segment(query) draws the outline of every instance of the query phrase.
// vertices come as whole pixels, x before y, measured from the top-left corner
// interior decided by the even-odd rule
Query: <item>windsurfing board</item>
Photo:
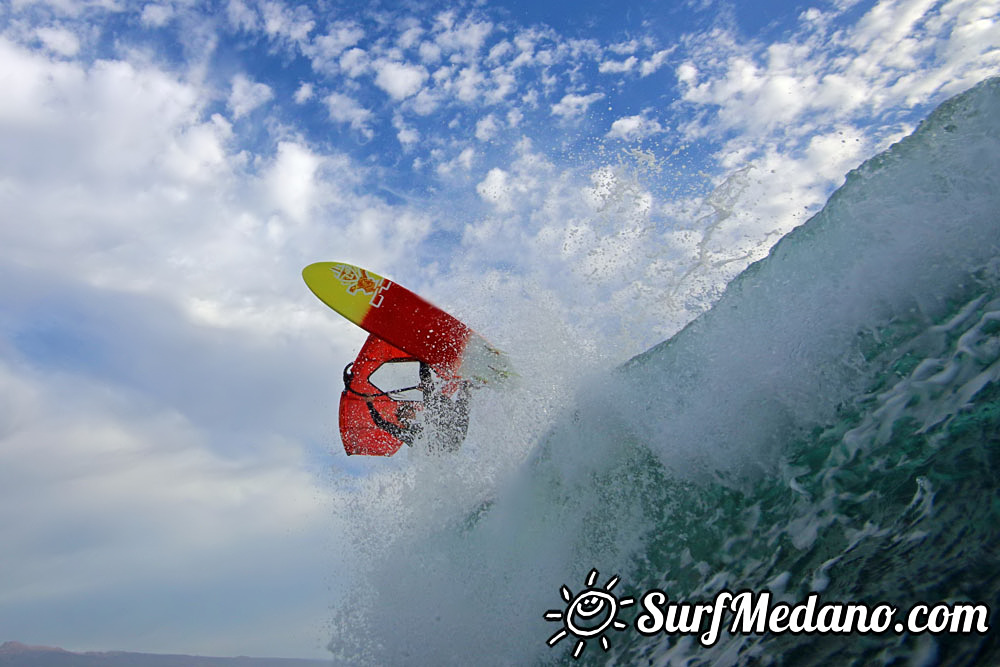
[[[514,374],[507,357],[484,338],[456,318],[404,287],[371,271],[344,262],[317,262],[303,268],[303,277],[310,290],[324,303],[350,321],[410,355],[428,364],[441,374],[476,380],[486,384],[499,383],[511,378]]]

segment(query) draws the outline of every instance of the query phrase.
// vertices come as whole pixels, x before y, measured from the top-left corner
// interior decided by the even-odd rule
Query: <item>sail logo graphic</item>
[[[567,603],[565,610],[548,610],[544,615],[545,621],[560,622],[564,625],[548,639],[547,644],[551,647],[571,634],[578,639],[572,653],[573,659],[578,659],[585,649],[587,640],[598,637],[602,648],[606,653],[610,647],[610,642],[604,632],[609,629],[620,631],[627,629],[628,625],[617,618],[618,608],[633,605],[636,601],[630,597],[619,600],[611,591],[619,581],[619,576],[614,576],[601,588],[595,586],[599,572],[593,568],[588,575],[585,584],[586,588],[574,596],[566,584],[560,587],[561,598]]]
[[[384,298],[383,293],[392,284],[389,280],[379,277],[377,281],[371,278],[365,270],[344,264],[334,264],[331,268],[339,281],[347,287],[350,295],[360,291],[366,294],[371,294],[370,306],[379,308]]]

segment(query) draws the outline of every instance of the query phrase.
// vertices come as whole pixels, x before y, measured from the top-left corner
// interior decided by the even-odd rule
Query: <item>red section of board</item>
[[[472,331],[460,321],[400,285],[387,280],[381,293],[384,297],[378,307],[371,307],[361,323],[362,328],[377,335],[442,372],[452,375],[460,367],[464,350]]]
[[[372,334],[368,338],[350,369],[350,379],[341,396],[339,411],[340,430],[346,453],[352,455],[390,456],[396,453],[403,443],[385,430],[378,428],[373,421],[367,405],[369,401],[384,419],[394,424],[399,424],[399,411],[405,405],[414,410],[423,409],[422,401],[395,401],[369,382],[369,376],[384,363],[391,360],[415,360],[412,356]]]

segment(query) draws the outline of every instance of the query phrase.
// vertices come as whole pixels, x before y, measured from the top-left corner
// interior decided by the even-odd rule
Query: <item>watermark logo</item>
[[[547,611],[544,616],[546,621],[562,623],[562,627],[548,639],[547,643],[550,647],[555,645],[565,637],[572,635],[578,639],[572,653],[573,659],[578,659],[585,649],[587,640],[593,638],[598,638],[605,653],[610,647],[610,642],[604,632],[609,629],[620,631],[627,629],[628,625],[617,618],[619,608],[634,605],[635,601],[632,597],[618,599],[611,591],[620,580],[618,576],[613,576],[602,588],[594,587],[600,572],[593,568],[588,575],[585,584],[586,588],[574,596],[566,585],[561,586],[560,595],[567,605],[564,610],[555,609]]]
[[[919,602],[905,611],[886,602],[875,605],[855,602],[825,602],[816,591],[809,593],[802,602],[790,602],[777,598],[768,590],[721,590],[712,599],[696,602],[672,600],[664,591],[654,588],[638,597],[639,612],[632,623],[640,635],[651,638],[658,635],[696,637],[699,644],[707,649],[716,645],[727,630],[729,635],[832,634],[842,635],[853,634],[985,634],[989,631],[990,609],[988,604]],[[618,610],[638,603],[634,597],[618,598],[612,591],[621,578],[612,576],[603,587],[597,586],[598,570],[592,569],[587,576],[584,589],[576,595],[564,584],[559,591],[566,605],[565,609],[550,609],[543,615],[546,621],[560,623],[562,627],[546,640],[551,648],[569,635],[577,639],[571,655],[576,660],[582,655],[589,640],[596,639],[606,653],[610,648],[610,641],[605,633],[611,629],[622,632],[630,626],[618,618]]]

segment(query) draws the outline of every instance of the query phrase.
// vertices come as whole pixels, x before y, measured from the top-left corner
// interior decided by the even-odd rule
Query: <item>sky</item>
[[[515,364],[545,342],[547,354],[582,356],[591,367],[613,366],[666,338],[712,304],[727,281],[818,210],[851,169],[912,131],[935,105],[1000,71],[1000,0],[849,0],[756,3],[709,0],[558,3],[516,2],[154,2],[6,0],[0,4],[0,539],[0,639],[72,649],[325,657],[331,607],[345,594],[353,568],[349,516],[359,488],[407,461],[346,458],[340,445],[335,410],[342,367],[357,353],[365,334],[318,303],[301,282],[300,269],[313,261],[344,260],[377,270],[446,308],[510,352]]]

